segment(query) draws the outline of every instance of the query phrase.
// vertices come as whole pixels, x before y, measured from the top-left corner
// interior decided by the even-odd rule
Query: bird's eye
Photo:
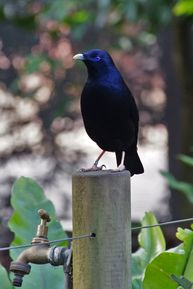
[[[102,59],[98,56],[95,57],[96,62],[100,61]]]

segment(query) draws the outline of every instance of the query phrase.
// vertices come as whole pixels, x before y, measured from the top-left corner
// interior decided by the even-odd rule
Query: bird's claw
[[[106,166],[107,165],[103,164],[102,165],[98,167],[100,168],[98,169],[103,170],[103,168],[106,168]]]
[[[96,165],[98,164],[94,164],[92,167],[87,169],[83,168],[80,169],[81,172],[85,172],[96,171],[100,171],[104,169],[102,168],[106,168],[106,165],[102,164],[104,165],[98,166]]]
[[[112,170],[112,172],[121,172],[125,170],[126,170],[125,165],[121,165],[123,164],[120,165],[115,169]]]

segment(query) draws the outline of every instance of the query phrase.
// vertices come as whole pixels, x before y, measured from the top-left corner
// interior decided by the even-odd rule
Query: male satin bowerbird
[[[81,109],[84,125],[87,133],[90,137],[102,149],[102,153],[99,156],[90,170],[95,170],[102,169],[103,166],[97,167],[99,160],[106,151],[115,152],[118,167],[117,170],[121,170],[125,169],[129,170],[131,175],[136,174],[140,174],[144,172],[143,166],[138,155],[137,150],[138,125],[139,119],[138,110],[134,99],[129,89],[125,83],[120,73],[116,67],[110,55],[106,51],[98,49],[93,49],[81,54],[77,54],[72,58],[76,60],[78,59],[83,61],[87,68],[88,72],[88,78],[83,89],[81,96]]]

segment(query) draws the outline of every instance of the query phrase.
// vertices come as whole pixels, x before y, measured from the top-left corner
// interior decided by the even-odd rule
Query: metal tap
[[[22,252],[18,257],[16,261],[11,262],[10,271],[14,273],[15,276],[12,282],[14,286],[21,287],[22,285],[24,275],[29,274],[31,269],[29,263],[40,264],[45,264],[49,263],[54,266],[63,265],[67,262],[69,253],[69,249],[64,247],[50,247],[49,242],[47,236],[48,231],[47,222],[50,222],[50,218],[48,214],[45,210],[41,209],[38,212],[42,222],[38,225],[37,230],[36,236],[31,241],[32,246]]]

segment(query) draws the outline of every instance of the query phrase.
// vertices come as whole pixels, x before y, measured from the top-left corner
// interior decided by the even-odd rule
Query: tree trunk
[[[172,26],[163,31],[160,36],[160,43],[162,50],[161,62],[166,84],[167,103],[166,112],[166,124],[168,128],[168,149],[169,171],[171,173],[179,180],[190,182],[193,180],[193,170],[189,167],[184,165],[179,161],[177,159],[177,155],[182,154],[190,154],[190,149],[193,144],[193,65],[193,53],[192,30],[191,32],[192,22],[189,18],[185,18],[181,19],[175,18]],[[182,193],[171,190],[170,206],[170,210],[173,218],[180,218],[192,216],[192,205],[188,202],[186,197]]]

